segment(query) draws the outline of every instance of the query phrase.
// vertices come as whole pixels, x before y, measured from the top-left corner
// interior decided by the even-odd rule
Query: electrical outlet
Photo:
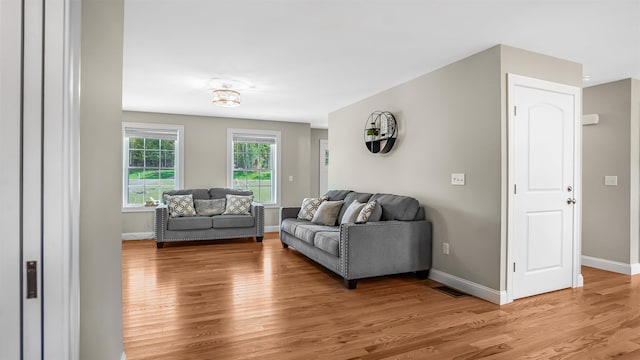
[[[290,182],[294,180],[294,178],[291,174],[289,177],[289,180]]]
[[[442,247],[443,254],[448,255],[449,255],[450,248],[449,247],[449,243],[443,243],[443,249]]]
[[[451,185],[456,185],[460,186],[465,185],[465,174],[463,173],[452,173],[451,176]]]
[[[618,181],[617,176],[605,176],[604,179],[604,185],[607,186],[617,186],[618,184],[617,179]]]

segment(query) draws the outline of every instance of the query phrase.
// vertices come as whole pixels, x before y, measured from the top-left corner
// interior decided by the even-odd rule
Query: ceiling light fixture
[[[213,104],[218,106],[225,107],[239,107],[241,100],[239,91],[232,90],[230,85],[226,84],[222,84],[222,88],[213,91]]]

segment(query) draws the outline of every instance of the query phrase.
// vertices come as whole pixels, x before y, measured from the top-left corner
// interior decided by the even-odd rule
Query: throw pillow
[[[303,220],[307,220],[311,221],[317,210],[321,204],[323,202],[328,200],[328,197],[324,196],[319,198],[304,198],[299,212],[297,218]]]
[[[250,215],[251,206],[253,199],[253,195],[243,196],[227,194],[226,197],[226,206],[223,215]]]
[[[354,200],[347,208],[341,220],[341,223],[355,223],[358,216],[366,204],[365,203],[361,203],[356,200]]]
[[[375,200],[367,202],[358,215],[355,222],[358,223],[366,223],[369,219],[376,205],[376,201]]]
[[[196,199],[194,201],[195,209],[198,215],[202,215],[207,216],[223,214],[225,210],[226,203],[226,199],[221,198],[219,199],[210,199],[212,200]]]
[[[345,201],[340,200],[338,201],[325,201],[321,203],[314,215],[311,221],[312,223],[330,226],[334,226],[336,224],[340,210]]]
[[[174,195],[168,197],[168,208],[170,217],[180,217],[193,216],[197,214],[194,207],[193,196],[190,194],[186,195]]]

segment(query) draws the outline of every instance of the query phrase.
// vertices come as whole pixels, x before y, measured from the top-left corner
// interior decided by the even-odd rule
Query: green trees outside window
[[[176,176],[175,171],[176,159],[175,140],[169,140],[149,138],[142,138],[130,137],[128,140],[128,154],[126,196],[126,205],[144,205],[146,201],[153,199],[160,200],[163,192],[176,189]]]
[[[258,142],[234,141],[233,146],[233,188],[238,189],[247,189],[253,191],[255,201],[266,203],[275,203],[274,194],[274,163],[273,159],[275,144]]]

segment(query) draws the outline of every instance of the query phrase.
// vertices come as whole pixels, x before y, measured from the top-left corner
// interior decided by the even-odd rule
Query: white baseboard
[[[264,228],[264,232],[279,232],[279,227],[278,225],[274,225],[272,226],[265,226]]]
[[[468,294],[472,295],[490,302],[501,305],[507,303],[507,296],[506,291],[500,291],[493,289],[487,287],[456,276],[431,268],[429,278]]]
[[[124,351],[123,352],[121,356],[121,360],[126,360],[126,355]]]
[[[156,235],[152,232],[138,232],[134,233],[122,233],[122,240],[139,240],[154,239],[154,235]]]
[[[640,274],[640,263],[629,264],[605,259],[582,255],[582,265],[599,269],[618,273],[628,275],[633,275]]]

